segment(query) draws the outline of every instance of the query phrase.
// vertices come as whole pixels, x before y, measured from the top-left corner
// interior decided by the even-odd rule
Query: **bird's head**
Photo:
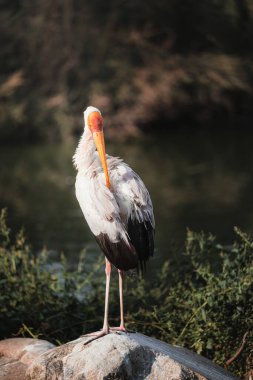
[[[84,114],[85,128],[88,128],[91,133],[100,158],[105,175],[106,179],[106,184],[109,189],[110,187],[110,183],[107,164],[106,159],[105,147],[103,127],[103,119],[101,113],[97,108],[90,106],[84,111]]]

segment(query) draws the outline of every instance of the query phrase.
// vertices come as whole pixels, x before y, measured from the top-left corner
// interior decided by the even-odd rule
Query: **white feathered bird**
[[[104,322],[102,331],[97,336],[104,335],[115,329],[125,331],[123,307],[123,271],[136,268],[143,270],[147,261],[154,251],[154,232],[155,224],[152,204],[149,193],[140,177],[126,164],[120,159],[105,154],[105,147],[103,129],[103,120],[100,112],[97,108],[89,106],[84,113],[84,131],[73,158],[74,165],[78,171],[76,179],[76,196],[86,220],[106,258],[106,289]],[[118,268],[119,278],[120,308],[120,328],[110,328],[108,321],[109,289],[110,283],[111,264]]]

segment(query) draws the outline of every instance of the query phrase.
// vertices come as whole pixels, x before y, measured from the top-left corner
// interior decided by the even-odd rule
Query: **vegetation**
[[[86,104],[92,103],[102,108],[107,118],[111,133],[120,137],[137,134],[140,128],[157,127],[167,129],[179,125],[205,125],[213,123],[221,125],[250,125],[252,114],[252,88],[253,80],[251,43],[253,36],[253,8],[250,0],[207,0],[199,2],[192,0],[177,1],[157,0],[127,2],[114,0],[86,2],[69,0],[41,1],[18,0],[12,1],[3,0],[0,18],[0,40],[2,57],[0,67],[0,141],[51,139],[68,138],[82,123],[80,116]]]
[[[225,248],[218,244],[213,236],[188,231],[181,265],[170,262],[166,262],[158,273],[148,281],[138,278],[138,285],[134,275],[127,278],[126,306],[127,314],[126,319],[128,328],[137,330],[168,342],[188,347],[222,365],[233,356],[241,345],[244,334],[247,333],[246,342],[240,355],[232,363],[229,369],[238,375],[243,375],[253,367],[253,319],[253,240],[236,228],[236,241],[231,247]],[[6,213],[2,211],[0,226],[1,235],[0,254],[0,337],[27,336],[45,338],[56,343],[62,343],[87,332],[101,328],[104,300],[104,285],[103,258],[87,271],[83,256],[79,265],[75,272],[67,272],[63,257],[61,264],[50,264],[46,251],[34,256],[21,231],[11,243],[10,231],[6,225]],[[118,302],[117,281],[112,281],[110,316],[118,315]],[[118,323],[118,317],[113,323]]]

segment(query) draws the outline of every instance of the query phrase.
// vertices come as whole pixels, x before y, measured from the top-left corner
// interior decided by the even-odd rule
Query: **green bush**
[[[72,334],[72,325],[71,321],[76,321],[79,315],[74,313],[79,304],[74,296],[74,284],[69,277],[63,266],[60,274],[48,269],[47,252],[43,251],[37,256],[32,253],[30,248],[26,243],[22,230],[16,237],[13,244],[10,240],[10,232],[5,223],[5,212],[2,211],[0,221],[0,325],[0,338],[8,337],[14,334],[18,335],[26,332],[35,337],[42,336],[54,340],[59,336],[63,339],[65,338],[64,333],[54,333],[55,330],[62,332],[65,328],[69,329],[68,335]]]
[[[180,268],[175,268],[172,263],[166,263],[147,290],[145,283],[140,297],[140,285],[137,289],[133,288],[132,292],[138,303],[132,316],[128,320],[133,324],[140,325],[142,331],[171,343],[187,347],[213,360],[223,366],[227,360],[233,356],[241,345],[244,334],[248,332],[246,343],[241,354],[231,365],[229,369],[237,374],[241,375],[253,367],[253,255],[253,241],[236,227],[235,231],[238,240],[230,247],[226,248],[216,243],[214,236],[201,233],[187,232],[185,251]],[[140,307],[140,301],[143,297],[144,302]],[[154,305],[151,309],[149,305]]]
[[[241,345],[244,334],[248,332],[246,342],[241,353],[228,368],[237,375],[243,375],[253,367],[253,335],[252,331],[253,301],[253,263],[252,259],[253,241],[236,227],[236,242],[230,247],[226,248],[218,244],[213,236],[187,231],[185,250],[179,263],[173,262],[165,262],[160,271],[147,280],[134,276],[129,276],[125,282],[125,306],[127,327],[147,334],[171,343],[187,347],[210,358],[223,366],[227,360],[232,357]],[[0,222],[0,338],[16,335],[45,338],[56,343],[61,343],[75,338],[83,333],[99,329],[102,324],[104,301],[104,284],[103,257],[87,269],[85,257],[81,257],[80,263],[75,271],[69,272],[63,258],[57,265],[51,264],[46,251],[36,255],[32,253],[31,249],[26,243],[22,232],[11,242],[9,230],[6,225],[6,214],[2,212]],[[111,323],[117,326],[119,311],[117,281],[112,281],[110,308]]]

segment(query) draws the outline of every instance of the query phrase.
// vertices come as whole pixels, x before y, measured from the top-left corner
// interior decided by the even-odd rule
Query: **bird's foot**
[[[83,345],[86,345],[97,339],[98,339],[110,333],[109,329],[104,329],[104,328],[100,331],[94,332],[80,336],[81,337],[87,337],[91,339],[89,339],[83,343],[85,344]]]
[[[124,332],[126,333],[127,331],[125,327],[121,325],[118,327],[110,327],[109,330],[111,332]]]
[[[84,345],[86,345],[97,339],[98,339],[108,334],[112,333],[123,332],[127,333],[127,331],[125,327],[121,325],[118,327],[108,327],[110,326],[103,327],[103,329],[99,331],[90,333],[88,334],[82,335],[79,337],[85,337],[89,338],[88,340],[84,342]]]

